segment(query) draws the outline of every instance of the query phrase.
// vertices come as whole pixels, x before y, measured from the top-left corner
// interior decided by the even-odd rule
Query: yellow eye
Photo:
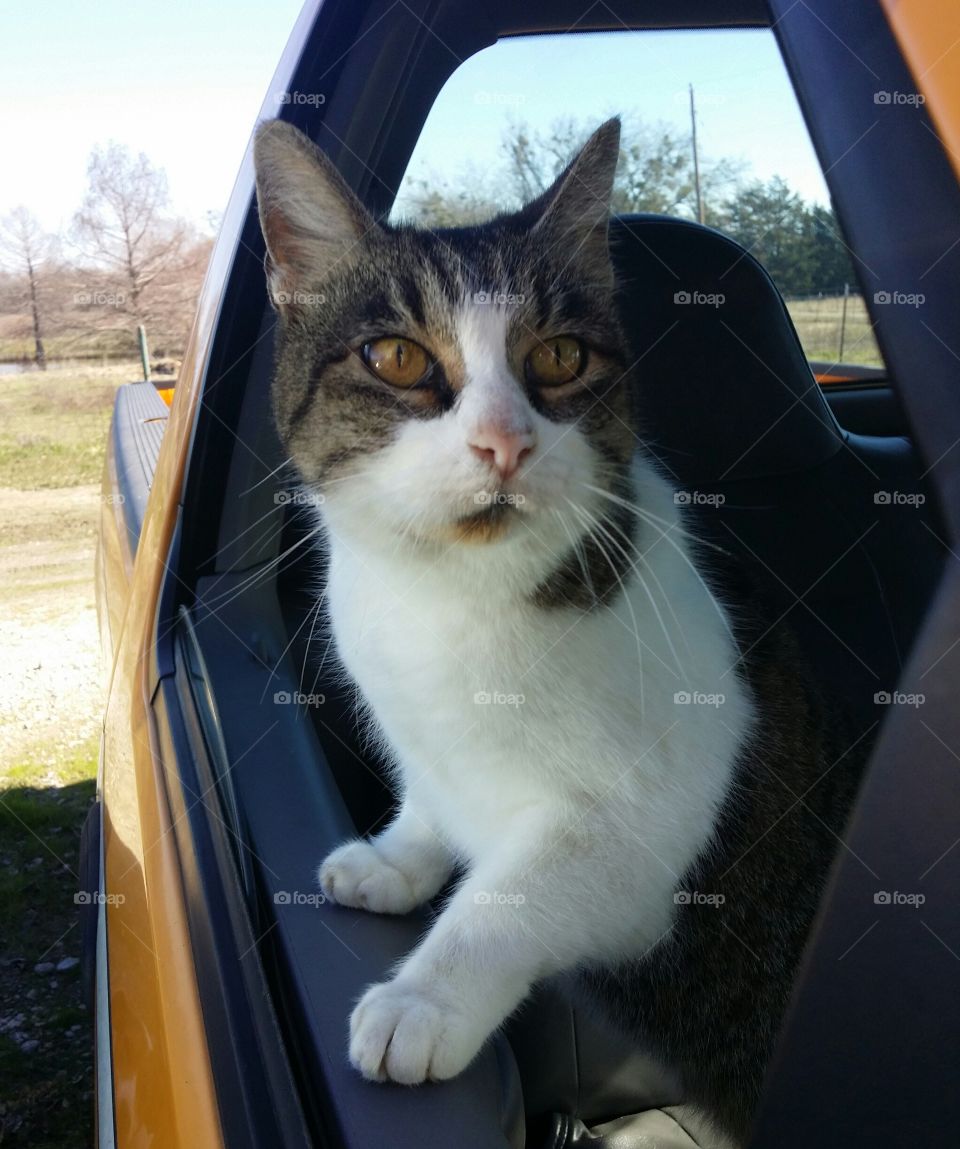
[[[380,378],[393,386],[405,388],[415,385],[427,372],[431,365],[431,360],[424,349],[412,341],[398,337],[385,337],[365,344],[360,352],[367,367]]]
[[[541,342],[529,354],[526,361],[526,369],[530,378],[539,385],[548,387],[561,385],[574,379],[579,373],[585,361],[584,349],[578,340],[568,336],[560,336]]]

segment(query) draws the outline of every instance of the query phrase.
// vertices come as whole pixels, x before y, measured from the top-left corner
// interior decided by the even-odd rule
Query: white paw
[[[402,872],[383,858],[372,844],[362,840],[356,840],[339,847],[328,856],[319,868],[319,881],[325,895],[340,905],[364,909],[377,913],[403,914],[412,911],[420,901],[411,883]]]
[[[351,1016],[350,1061],[369,1080],[394,1082],[411,1085],[453,1077],[465,1069],[479,1051],[489,1034],[476,1021],[433,988],[418,983],[396,980],[372,986],[363,996]]]

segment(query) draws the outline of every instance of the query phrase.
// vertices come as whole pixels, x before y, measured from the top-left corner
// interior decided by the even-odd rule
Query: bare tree
[[[442,179],[433,174],[410,180],[404,191],[404,203],[413,219],[432,227],[476,222],[501,210],[515,209],[542,193],[567,165],[596,126],[596,121],[587,122],[568,117],[557,119],[544,130],[535,130],[521,120],[507,123],[500,141],[501,163],[493,169],[478,170],[475,164],[466,166],[452,178]],[[695,217],[695,186],[691,151],[686,136],[668,125],[646,123],[634,114],[624,118],[624,134],[611,204],[615,212],[650,212]],[[701,184],[707,207],[707,222],[716,222],[731,188],[735,188],[745,166],[735,159],[712,160],[708,157],[701,161]]]
[[[53,254],[55,243],[54,237],[44,231],[36,219],[25,206],[20,205],[0,222],[0,253],[4,264],[12,270],[23,284],[30,309],[34,347],[34,359],[39,370],[46,370],[46,354],[44,346],[44,302],[41,282],[47,264]]]
[[[166,214],[169,200],[165,173],[152,165],[144,153],[135,156],[124,146],[112,142],[93,150],[88,163],[88,189],[82,206],[74,219],[73,234],[84,255],[109,276],[125,311],[136,323],[145,323],[150,317],[145,293],[156,279],[179,259],[187,236],[187,226]]]
[[[668,125],[646,123],[633,114],[625,117],[620,159],[614,185],[612,207],[617,213],[637,212],[694,215],[695,185],[689,142],[685,136]],[[523,203],[541,193],[565,167],[596,125],[568,117],[554,121],[546,131],[532,131],[523,123],[512,123],[504,132],[500,148],[506,159],[506,179],[514,200]],[[721,195],[733,185],[742,173],[743,165],[735,160],[702,160],[701,183],[709,205],[719,203]]]
[[[121,145],[111,143],[93,150],[88,165],[88,188],[82,207],[74,218],[72,236],[82,255],[81,272],[85,289],[75,294],[74,301],[82,305],[85,324],[110,340],[122,339],[129,350],[133,350],[136,325],[147,327],[153,349],[164,354],[183,347],[201,285],[210,247],[209,237],[170,213],[166,175],[142,153],[135,155]]]

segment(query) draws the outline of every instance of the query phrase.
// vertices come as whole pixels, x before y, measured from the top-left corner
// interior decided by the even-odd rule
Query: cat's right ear
[[[269,297],[281,312],[297,305],[297,294],[309,292],[310,287],[326,276],[336,265],[349,259],[361,238],[378,225],[349,188],[326,155],[293,125],[276,120],[262,123],[256,131],[253,150],[259,217],[267,249],[266,271]]]

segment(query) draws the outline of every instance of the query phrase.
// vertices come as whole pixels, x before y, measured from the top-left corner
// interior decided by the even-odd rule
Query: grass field
[[[80,827],[94,795],[103,689],[93,585],[93,567],[101,470],[116,385],[138,375],[134,362],[101,367],[82,366],[0,377],[0,681],[0,1145],[28,1149],[85,1149],[92,1144],[92,1022],[83,1004],[76,960],[80,950],[75,902]]]
[[[830,363],[841,362],[870,366],[883,366],[882,359],[871,329],[871,325],[862,296],[850,296],[847,302],[846,321],[843,320],[843,297],[837,296],[813,299],[787,300],[788,309],[807,357],[812,360],[821,360]],[[841,331],[843,336],[841,353]]]
[[[0,784],[0,931],[4,940],[0,973],[0,1144],[37,1149],[81,1149],[92,1144],[93,1092],[91,1018],[83,1002],[79,978],[79,929],[73,896],[77,888],[77,855],[79,828],[94,796],[98,739],[91,738],[67,755],[41,755],[6,772]]]
[[[115,391],[118,384],[138,377],[139,365],[129,362],[104,366],[80,365],[0,377],[0,487],[33,490],[65,487],[99,482],[105,441]]]
[[[138,353],[136,332],[134,328],[111,331],[96,331],[86,327],[83,313],[77,313],[67,325],[68,316],[63,317],[66,326],[73,329],[46,335],[43,340],[47,361],[99,361],[135,357]],[[0,363],[34,359],[35,347],[29,315],[0,313]]]

